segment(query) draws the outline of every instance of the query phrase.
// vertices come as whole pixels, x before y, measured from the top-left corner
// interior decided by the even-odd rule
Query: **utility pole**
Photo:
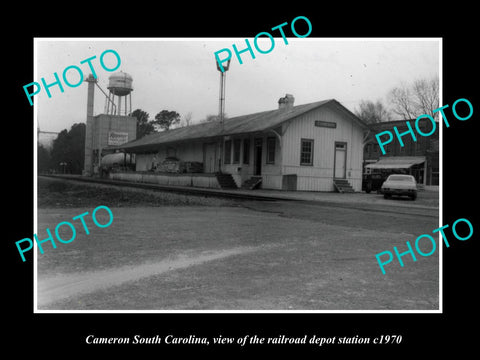
[[[227,66],[223,66],[223,72],[220,67],[218,61],[216,61],[217,69],[220,73],[220,80],[219,103],[219,118],[221,129],[222,134],[224,130],[224,124],[225,102],[225,93],[226,75],[226,71],[228,71],[230,63],[229,59],[226,65]],[[224,142],[222,136],[221,148],[219,160],[219,170],[221,173],[221,167],[223,158],[224,148]]]
[[[217,61],[217,68],[220,72],[220,83],[219,104],[219,118],[222,125],[222,129],[223,131],[223,127],[225,108],[225,92],[226,76],[226,72],[228,71],[230,63],[229,59],[227,63],[224,67],[224,71],[221,70],[219,65]]]

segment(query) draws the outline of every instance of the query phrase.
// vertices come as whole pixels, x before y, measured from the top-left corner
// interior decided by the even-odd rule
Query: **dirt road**
[[[246,206],[208,206],[110,208],[116,217],[110,228],[93,230],[90,235],[79,235],[75,241],[38,255],[38,309],[103,310],[211,310],[216,309],[239,310],[295,310],[438,309],[439,278],[438,254],[415,261],[406,258],[404,268],[394,263],[382,276],[374,254],[397,246],[402,250],[406,241],[437,227],[437,218],[376,213],[358,210],[279,201],[275,203],[250,203]],[[59,222],[79,214],[86,209],[57,209],[39,210],[39,229],[52,228]]]

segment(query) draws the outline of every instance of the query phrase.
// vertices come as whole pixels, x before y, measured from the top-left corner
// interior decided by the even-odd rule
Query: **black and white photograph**
[[[3,61],[5,111],[3,133],[4,251],[5,352],[21,356],[31,348],[27,356],[108,358],[225,357],[229,356],[319,358],[442,355],[454,349],[456,356],[471,355],[477,335],[470,325],[476,309],[478,226],[476,204],[476,173],[478,98],[476,87],[475,9],[465,4],[431,7],[406,2],[377,5],[364,3],[267,4],[219,3],[144,4],[23,4],[20,11],[5,11]]]
[[[36,310],[274,311],[440,311],[439,253],[428,239],[415,243],[417,236],[430,233],[439,226],[439,119],[442,39],[362,39],[272,38],[265,36],[251,43],[240,39],[36,39],[36,73],[46,75],[35,98],[37,127],[37,237],[42,242],[36,253]],[[213,55],[218,50],[221,58],[232,54],[220,69]],[[375,135],[383,132],[396,138],[377,140]],[[55,70],[63,76],[53,85]],[[408,133],[407,122],[419,129]],[[416,121],[424,113],[431,117]],[[270,48],[268,55],[258,52]]]

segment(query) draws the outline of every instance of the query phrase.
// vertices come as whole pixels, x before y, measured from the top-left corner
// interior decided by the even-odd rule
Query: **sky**
[[[96,56],[91,62],[97,74],[100,87],[107,92],[108,77],[119,70],[133,76],[132,110],[141,109],[149,113],[151,120],[162,110],[177,111],[182,117],[191,112],[193,124],[201,121],[208,115],[218,113],[220,72],[216,68],[214,52],[226,48],[231,49],[234,43],[240,51],[246,47],[245,38],[167,38],[149,39],[129,38],[125,39],[45,38],[39,38],[35,40],[34,81],[40,83],[43,77],[47,84],[54,83],[54,72],[58,74],[64,88],[63,94],[57,85],[50,88],[50,99],[43,88],[34,98],[37,125],[44,131],[58,132],[71,127],[75,123],[86,122],[87,82],[75,87],[68,87],[62,80],[63,69],[71,65],[79,66],[85,77],[91,72],[87,63],[79,64],[85,59]],[[420,78],[431,78],[441,73],[441,40],[434,38],[408,39],[370,38],[361,39],[331,38],[288,38],[288,46],[280,36],[275,41],[272,51],[266,54],[258,53],[253,44],[253,39],[249,39],[255,54],[255,59],[247,52],[241,54],[243,64],[239,63],[234,53],[226,78],[226,88],[225,113],[230,117],[278,108],[278,99],[288,93],[295,97],[295,106],[326,99],[335,99],[354,112],[361,100],[385,100],[388,93],[393,87],[409,83]],[[117,70],[110,72],[101,66],[99,59],[103,51],[112,49],[120,55],[121,63]],[[104,113],[105,96],[96,87],[95,94],[95,115]],[[106,53],[104,58],[106,67],[115,67],[116,60],[112,53]],[[258,43],[259,49],[268,49],[271,45],[269,38],[260,38]],[[76,83],[79,78],[75,70],[69,70],[68,78],[71,83]]]

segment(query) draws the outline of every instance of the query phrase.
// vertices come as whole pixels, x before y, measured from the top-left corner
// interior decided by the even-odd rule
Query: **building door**
[[[347,143],[343,142],[335,142],[334,168],[334,178],[346,178],[346,163]]]
[[[216,143],[209,143],[204,145],[204,172],[207,173],[212,173],[216,172]]]
[[[256,138],[254,141],[254,175],[261,175],[262,161],[262,145],[263,139],[261,138]]]

